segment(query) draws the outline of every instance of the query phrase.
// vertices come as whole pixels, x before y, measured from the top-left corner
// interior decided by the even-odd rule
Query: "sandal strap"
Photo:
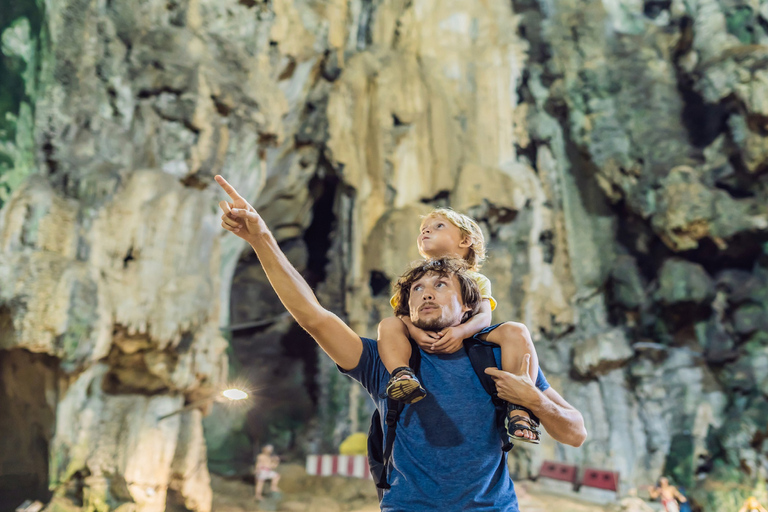
[[[522,417],[529,421],[530,419],[530,424],[535,427],[538,427],[540,424],[539,418],[529,409],[523,406],[516,404],[512,403],[507,403],[507,417],[511,411],[518,410],[525,412],[529,415],[529,418]]]
[[[519,430],[527,430],[539,436],[540,436],[541,432],[536,427],[536,425],[529,424],[530,418],[525,417],[520,415],[516,415],[509,418],[508,429],[512,431]],[[523,423],[519,423],[522,421]]]
[[[394,369],[391,373],[391,379],[395,379],[401,373],[406,373],[410,375],[415,377],[415,373],[412,368],[411,368],[407,366],[402,366]]]

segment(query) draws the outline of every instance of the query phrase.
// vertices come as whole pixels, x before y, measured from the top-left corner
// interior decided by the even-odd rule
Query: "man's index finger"
[[[220,175],[215,175],[215,179],[217,182],[231,198],[237,200],[242,198],[234,188]]]

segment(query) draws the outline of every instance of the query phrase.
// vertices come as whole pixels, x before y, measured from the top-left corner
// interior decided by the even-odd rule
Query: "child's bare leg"
[[[426,397],[426,391],[409,365],[409,361],[412,354],[412,349],[407,328],[403,321],[396,317],[392,317],[382,320],[379,325],[378,348],[380,358],[391,375],[386,390],[387,395],[392,399],[407,403],[414,403]]]
[[[526,354],[530,356],[529,367],[529,375],[533,382],[537,381],[539,367],[537,354],[527,329],[521,324],[513,322],[506,322],[484,336],[483,339],[500,346],[501,350],[501,361],[503,370],[512,373],[519,374]],[[514,435],[533,439],[537,436],[528,430],[516,430]],[[510,416],[518,415],[527,418],[531,418],[527,411],[519,409],[510,410]]]
[[[257,479],[255,490],[255,496],[257,500],[259,500],[263,499],[263,494],[264,480],[258,479],[258,476]]]
[[[378,349],[380,357],[387,370],[391,373],[396,369],[400,367],[407,367],[411,356],[412,348],[410,343],[408,330],[403,321],[396,317],[390,317],[381,321],[378,327]]]

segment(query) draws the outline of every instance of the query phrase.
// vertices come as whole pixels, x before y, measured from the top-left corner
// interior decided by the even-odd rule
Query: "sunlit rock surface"
[[[554,386],[584,413],[590,437],[581,449],[561,447],[547,437],[539,449],[514,452],[512,464],[524,476],[546,458],[618,470],[625,485],[644,485],[665,472],[687,487],[699,503],[716,511],[752,488],[766,467],[768,343],[768,181],[767,9],[755,2],[692,1],[432,2],[155,0],[16,2],[3,27],[1,104],[7,112],[0,129],[0,364],[43,367],[41,382],[3,379],[0,400],[16,412],[26,403],[51,412],[30,417],[14,412],[2,430],[40,427],[35,436],[48,452],[49,465],[13,466],[28,439],[21,437],[0,455],[0,471],[46,499],[45,480],[57,494],[77,496],[90,511],[128,505],[139,512],[175,507],[207,512],[211,503],[200,411],[157,419],[209,395],[232,374],[248,381],[254,393],[251,413],[215,409],[206,420],[212,466],[223,472],[246,472],[256,444],[272,441],[292,453],[334,449],[351,430],[365,429],[370,405],[284,313],[251,252],[237,238],[220,233],[213,174],[222,173],[259,209],[285,251],[314,287],[321,301],[363,335],[374,336],[377,322],[389,313],[389,283],[414,258],[419,215],[446,204],[477,217],[486,232],[490,256],[484,267],[499,303],[493,319],[523,321],[533,333],[543,368]],[[221,326],[232,341],[230,371]]]

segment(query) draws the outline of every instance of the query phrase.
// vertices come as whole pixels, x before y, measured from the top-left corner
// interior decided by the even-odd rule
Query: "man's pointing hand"
[[[254,208],[220,175],[216,175],[215,180],[221,186],[231,199],[231,202],[221,201],[219,205],[223,212],[221,226],[246,241],[250,242],[254,236],[266,232],[267,228],[265,224]]]

